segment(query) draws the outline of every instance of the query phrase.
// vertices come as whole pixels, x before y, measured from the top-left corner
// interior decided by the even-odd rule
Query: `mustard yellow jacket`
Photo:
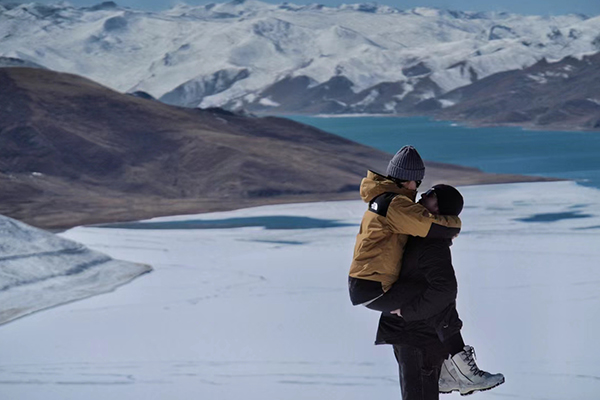
[[[433,215],[421,204],[415,203],[416,191],[403,188],[385,177],[370,170],[361,183],[360,192],[361,198],[370,205],[363,217],[357,238],[349,274],[349,287],[351,300],[354,305],[367,303],[385,293],[399,277],[404,249],[409,236],[451,238],[459,233],[462,221],[456,216],[445,216]]]

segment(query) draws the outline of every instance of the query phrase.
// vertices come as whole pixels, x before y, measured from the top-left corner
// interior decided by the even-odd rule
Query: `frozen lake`
[[[339,202],[281,205],[201,215],[158,218],[142,229],[80,227],[60,234],[118,259],[151,264],[154,271],[113,292],[51,309],[0,326],[0,399],[20,400],[193,399],[335,399],[354,400],[399,398],[397,367],[390,347],[373,345],[378,313],[349,305],[346,283],[357,228],[365,208],[364,202]],[[506,375],[506,383],[491,391],[474,395],[479,399],[597,400],[600,395],[600,350],[596,338],[600,323],[600,191],[570,182],[463,187],[465,199],[464,229],[452,249],[459,285],[459,310],[465,323],[463,333],[467,343],[475,346],[480,367]],[[459,398],[457,393],[441,399]]]

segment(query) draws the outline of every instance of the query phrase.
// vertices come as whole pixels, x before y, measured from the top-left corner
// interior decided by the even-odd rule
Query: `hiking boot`
[[[469,395],[475,392],[489,390],[505,382],[503,374],[491,374],[478,368],[475,361],[475,355],[474,348],[467,345],[464,350],[449,359],[452,368],[448,368],[448,372],[459,382],[459,390],[461,395]]]
[[[439,385],[439,392],[445,394],[460,390],[460,384],[456,376],[452,362],[448,359],[443,362],[440,370]]]

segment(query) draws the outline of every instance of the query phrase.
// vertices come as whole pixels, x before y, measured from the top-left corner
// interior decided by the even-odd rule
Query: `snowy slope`
[[[63,4],[54,6],[30,4],[14,6],[0,5],[0,56],[18,58],[40,64],[52,69],[79,74],[121,91],[144,91],[173,104],[232,107],[253,104],[274,108],[278,102],[261,96],[262,90],[287,77],[306,77],[315,84],[328,82],[332,77],[343,76],[351,81],[353,91],[359,93],[383,82],[403,82],[405,89],[387,104],[390,110],[426,77],[443,93],[498,72],[526,67],[541,59],[558,60],[569,55],[578,57],[600,51],[600,17],[590,18],[579,15],[548,17],[495,13],[458,12],[424,8],[403,11],[391,7],[355,4],[333,8],[315,5],[299,6],[287,3],[276,5],[248,0],[202,6],[179,5],[167,11],[157,13],[121,8],[110,2],[95,7],[77,8]],[[436,94],[428,90],[418,91],[419,98],[425,99]],[[364,101],[369,91],[355,102]]]
[[[78,243],[30,226],[7,217],[0,216],[0,248],[2,253],[0,257],[0,325],[33,312],[101,293],[109,292],[151,269],[148,265],[115,260],[104,254],[89,249]]]
[[[46,69],[43,66],[36,64],[32,62],[22,60],[14,58],[6,57],[0,57],[0,68],[9,67],[20,67],[37,68]]]
[[[280,224],[278,230],[252,226],[224,229],[191,229],[161,230],[77,228],[61,234],[121,259],[154,264],[155,272],[112,293],[63,306],[0,327],[0,398],[33,400],[178,399],[384,399],[399,398],[396,365],[389,346],[373,346],[378,313],[349,305],[346,278],[364,202],[344,202],[280,205],[204,215],[153,219],[155,223],[201,220],[224,225]],[[596,400],[600,391],[600,352],[596,337],[600,322],[599,271],[600,192],[568,182],[500,185],[461,188],[467,203],[463,214],[464,230],[452,248],[459,284],[459,310],[465,323],[463,333],[468,343],[475,346],[480,367],[506,374],[506,383],[491,391],[475,395],[481,400],[503,398],[562,400],[567,399]],[[349,226],[332,225],[332,219]],[[459,399],[456,393],[443,399]],[[304,226],[311,229],[280,229]]]

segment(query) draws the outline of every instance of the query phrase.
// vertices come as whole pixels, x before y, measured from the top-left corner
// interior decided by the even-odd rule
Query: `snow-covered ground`
[[[357,201],[272,206],[195,216],[160,218],[152,222],[180,221],[180,225],[166,225],[162,228],[183,227],[181,221],[212,220],[213,224],[267,224],[273,228],[293,224],[311,229],[265,229],[259,226],[219,229],[129,229],[75,228],[61,235],[117,258],[151,264],[156,271],[116,291],[46,311],[0,326],[0,398],[33,400],[178,399],[399,399],[396,366],[390,347],[373,345],[378,313],[349,305],[346,282],[357,226],[366,206]],[[600,192],[568,182],[463,187],[466,202],[463,232],[453,245],[453,255],[459,281],[459,309],[465,323],[464,336],[476,349],[480,367],[505,374],[507,383],[491,391],[474,395],[479,399],[505,398],[562,400],[566,399],[595,400],[600,396],[600,349],[596,338],[600,322],[600,247]],[[188,228],[206,226],[206,222],[197,222]],[[459,398],[455,393],[441,399]]]
[[[46,231],[38,229],[16,220],[0,215],[0,325],[4,323],[43,309],[103,293],[108,292],[151,270],[150,265],[120,261],[99,252],[91,250],[79,243],[59,237]]]

